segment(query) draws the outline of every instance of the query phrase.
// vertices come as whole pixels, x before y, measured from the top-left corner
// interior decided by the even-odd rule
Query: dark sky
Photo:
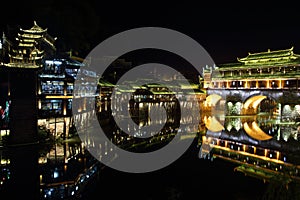
[[[42,27],[48,28],[48,32],[53,36],[58,38],[57,44],[60,49],[72,49],[78,52],[80,56],[84,57],[88,52],[100,42],[109,37],[121,31],[133,28],[148,26],[155,26],[169,28],[179,31],[191,37],[200,43],[209,53],[216,63],[221,63],[235,61],[237,57],[244,57],[250,52],[257,52],[271,50],[285,49],[294,46],[296,53],[300,53],[300,13],[297,7],[291,4],[286,6],[273,4],[265,6],[241,1],[241,5],[232,6],[212,1],[194,4],[183,1],[174,1],[170,3],[165,3],[150,1],[140,1],[140,3],[117,2],[103,3],[103,1],[91,0],[82,0],[64,1],[48,0],[40,1],[35,0],[31,1],[23,1],[16,3],[13,1],[9,1],[6,7],[9,8],[7,12],[1,12],[1,26],[2,32],[6,30],[8,26],[20,25],[23,29],[32,27],[34,19]]]

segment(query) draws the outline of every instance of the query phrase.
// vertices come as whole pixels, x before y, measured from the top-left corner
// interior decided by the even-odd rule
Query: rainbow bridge
[[[224,107],[228,115],[252,115],[261,112],[271,111],[281,115],[285,105],[300,105],[299,99],[300,79],[300,55],[293,53],[293,47],[289,49],[273,51],[269,50],[265,52],[257,53],[251,53],[243,58],[237,58],[237,62],[233,63],[219,64],[221,65],[210,67],[206,67],[203,72],[203,86],[207,92],[207,101],[204,106],[213,107]]]

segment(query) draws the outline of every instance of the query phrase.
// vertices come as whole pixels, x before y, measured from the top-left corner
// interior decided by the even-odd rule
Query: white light
[[[59,174],[56,170],[53,175],[54,178],[58,178],[59,176]]]

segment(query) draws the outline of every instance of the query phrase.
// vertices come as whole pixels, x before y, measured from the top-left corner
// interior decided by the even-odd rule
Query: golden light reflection
[[[205,125],[207,129],[213,132],[219,132],[223,130],[224,128],[224,126],[213,116],[212,118],[211,116],[207,118],[204,121]]]
[[[261,101],[267,98],[266,96],[258,95],[259,96],[254,96],[246,100],[246,102],[244,104],[244,108],[247,109],[252,106],[253,108],[257,108],[257,107],[260,103]]]
[[[244,80],[244,88],[249,88],[247,79],[245,82]]]
[[[209,95],[206,99],[206,103],[210,106],[214,106],[223,98],[219,95],[216,94],[213,94]]]
[[[254,139],[259,140],[268,140],[272,138],[273,137],[267,134],[263,131],[260,128],[256,122],[252,122],[251,127],[249,126],[247,122],[245,122],[244,125],[244,129],[248,135]]]

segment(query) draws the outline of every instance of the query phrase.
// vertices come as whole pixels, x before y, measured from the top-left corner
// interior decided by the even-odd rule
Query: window
[[[47,111],[48,114],[62,114],[62,100],[52,99],[54,100],[49,100],[45,99],[47,100],[42,100],[41,105],[41,110],[43,111]]]
[[[47,74],[59,75],[64,73],[62,66],[62,62],[61,61],[53,60],[46,60],[45,63],[44,69],[44,73]]]
[[[73,87],[74,89],[73,83],[67,83],[67,92],[68,94],[72,94],[73,92]]]
[[[61,94],[62,96],[64,89],[64,82],[62,81],[42,81],[41,83],[42,93],[45,94]]]
[[[72,110],[72,99],[68,99],[67,109],[70,110]]]

